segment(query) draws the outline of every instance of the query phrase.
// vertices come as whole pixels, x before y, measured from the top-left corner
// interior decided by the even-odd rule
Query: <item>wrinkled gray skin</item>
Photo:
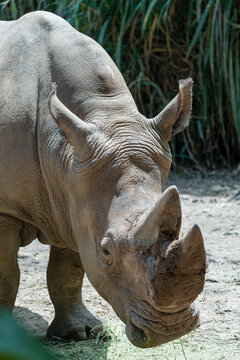
[[[101,296],[109,302],[122,321],[126,323],[126,333],[132,343],[141,347],[155,346],[174,339],[194,329],[198,322],[198,312],[191,303],[202,289],[205,269],[205,254],[200,230],[196,225],[184,239],[179,239],[181,212],[178,191],[173,187],[162,196],[171,163],[171,156],[168,142],[173,134],[183,130],[188,124],[191,108],[191,79],[180,82],[179,94],[164,111],[155,118],[149,120],[140,114],[130,93],[120,73],[106,52],[90,38],[78,32],[62,19],[48,12],[36,12],[25,15],[17,21],[0,22],[0,94],[0,303],[13,308],[19,282],[19,269],[17,263],[18,246],[25,246],[38,236],[39,242],[52,245],[47,274],[48,288],[57,315],[48,329],[48,336],[79,340],[87,338],[91,329],[101,324],[81,303],[81,290],[84,271]],[[49,97],[52,81],[57,83],[57,96],[54,90]]]

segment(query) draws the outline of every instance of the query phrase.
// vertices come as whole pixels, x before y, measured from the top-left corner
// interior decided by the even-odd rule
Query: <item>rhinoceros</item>
[[[201,232],[197,224],[183,237],[180,232],[181,224],[181,206],[177,188],[173,186],[165,189],[171,162],[171,154],[168,142],[173,136],[188,126],[191,111],[192,91],[192,78],[179,81],[179,93],[158,115],[150,119],[140,114],[129,90],[119,70],[103,48],[86,35],[80,33],[64,20],[52,13],[37,11],[23,16],[15,21],[0,21],[0,74],[0,254],[0,305],[13,308],[18,288],[20,275],[17,259],[19,247],[29,245],[36,237],[41,243],[51,245],[47,276],[48,290],[55,309],[55,317],[47,331],[47,336],[78,340],[86,339],[92,330],[102,323],[84,307],[81,292],[84,273],[101,296],[109,302],[117,315],[126,325],[126,333],[129,340],[138,347],[152,347],[175,339],[193,330],[199,323],[199,313],[193,302],[203,288],[205,272],[205,251]]]

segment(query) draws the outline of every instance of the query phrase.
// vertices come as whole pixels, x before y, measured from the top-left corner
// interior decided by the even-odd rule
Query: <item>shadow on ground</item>
[[[47,330],[49,324],[48,323],[43,317],[36,313],[24,307],[16,306],[18,307],[14,307],[13,315],[14,317],[20,325],[26,329],[29,334],[36,335],[40,335],[44,336],[46,334]]]
[[[183,194],[191,195],[195,196],[199,198],[206,197],[213,197],[222,196],[230,200],[240,200],[240,172],[230,172],[226,170],[220,171],[213,171],[208,173],[204,176],[191,172],[187,174],[174,174],[172,171],[170,174],[167,183],[167,187],[171,185],[175,185],[179,188],[180,196]]]
[[[56,339],[49,340],[45,337],[49,324],[43,317],[36,313],[26,308],[20,306],[14,307],[13,315],[21,327],[23,327],[28,333],[28,334],[43,338],[43,345],[58,359],[69,359],[77,357],[82,360],[89,359],[94,359],[103,360],[107,359],[108,346],[111,342],[111,335],[110,331],[106,330],[102,333],[98,333],[96,336],[85,341],[76,342],[74,341],[67,341]]]

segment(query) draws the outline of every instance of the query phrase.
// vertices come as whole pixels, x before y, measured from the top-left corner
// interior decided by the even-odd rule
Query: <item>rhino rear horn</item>
[[[158,239],[163,237],[165,241],[167,237],[168,241],[172,241],[178,238],[181,226],[181,217],[182,217],[180,200],[178,191],[175,186],[171,186],[165,190],[161,197],[155,204],[152,209],[148,211],[141,217],[136,226],[130,233],[131,244],[135,247],[150,246],[154,244]]]
[[[86,136],[91,134],[96,129],[95,125],[87,123],[79,118],[73,113],[61,102],[57,96],[56,91],[57,87],[54,82],[52,85],[52,90],[48,99],[48,105],[51,113],[58,126],[63,130],[69,141],[73,146],[78,146],[83,140]]]
[[[166,257],[168,257],[174,247],[177,249],[174,252],[177,267],[181,273],[188,273],[190,269],[191,271],[195,271],[199,270],[205,266],[206,266],[206,257],[203,237],[199,227],[196,223],[187,234],[183,238],[179,239],[176,243],[172,243],[167,250]]]
[[[166,312],[170,313],[180,311],[190,305],[203,290],[205,275],[207,264],[203,238],[199,226],[195,224],[185,237],[174,241],[167,247],[164,260],[157,263],[158,268],[150,279],[149,287],[150,289],[151,298],[160,311]]]

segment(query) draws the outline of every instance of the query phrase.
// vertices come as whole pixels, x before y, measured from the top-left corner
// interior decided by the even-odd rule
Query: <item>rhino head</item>
[[[69,166],[66,184],[69,216],[71,220],[73,236],[77,244],[84,269],[90,281],[102,297],[110,303],[118,316],[126,325],[126,335],[134,345],[142,348],[156,346],[181,336],[196,328],[200,315],[192,302],[203,289],[205,270],[205,253],[203,239],[199,228],[196,224],[183,238],[180,234],[181,222],[181,208],[179,195],[176,187],[172,186],[164,191],[167,178],[171,163],[171,156],[168,142],[172,136],[185,128],[188,124],[191,111],[192,79],[181,80],[179,93],[159,115],[149,120],[141,115],[117,112],[117,120],[104,121],[97,119],[87,122],[80,119],[61,103],[54,89],[49,98],[49,106],[52,114],[59,127],[63,130],[70,145]]]

